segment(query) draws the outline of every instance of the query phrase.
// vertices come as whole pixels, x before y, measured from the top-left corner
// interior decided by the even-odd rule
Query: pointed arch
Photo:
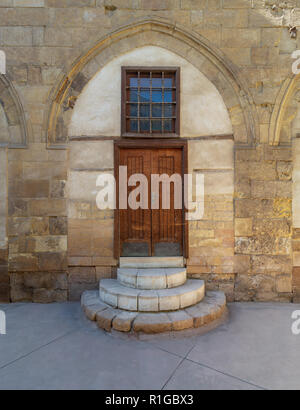
[[[275,146],[279,145],[283,125],[285,121],[285,115],[289,106],[291,103],[295,94],[300,88],[300,75],[296,75],[291,78],[287,78],[283,83],[279,92],[276,98],[275,104],[273,110],[270,123],[269,138],[269,144]]]
[[[251,95],[238,69],[227,57],[201,36],[193,32],[189,32],[184,28],[161,19],[157,20],[143,20],[122,28],[109,34],[102,39],[92,48],[78,58],[68,72],[64,74],[60,82],[53,90],[50,102],[47,129],[47,139],[49,147],[58,148],[64,148],[68,140],[68,122],[70,118],[72,109],[78,96],[91,78],[108,62],[116,56],[141,46],[150,45],[158,45],[176,53],[192,63],[214,84],[220,93],[227,107],[233,127],[235,140],[242,144],[248,144],[259,139],[259,129],[256,109]]]
[[[0,146],[7,146],[10,148],[22,148],[26,147],[27,143],[28,132],[25,114],[23,108],[21,101],[13,85],[6,75],[0,75],[0,105],[1,113],[0,120],[1,120],[0,129],[4,130],[0,133]]]

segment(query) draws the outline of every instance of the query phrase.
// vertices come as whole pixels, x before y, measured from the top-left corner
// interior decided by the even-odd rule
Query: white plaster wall
[[[197,141],[189,141],[188,146],[188,157],[189,173],[200,173],[204,175],[204,191],[205,195],[231,195],[233,199],[234,187],[234,142],[231,140],[210,140]]]
[[[175,54],[163,48],[154,46],[146,46],[131,51],[114,59],[98,72],[91,81],[87,84],[76,103],[69,127],[69,135],[74,137],[83,136],[121,136],[121,66],[181,66],[181,137],[209,136],[233,133],[227,109],[220,94],[214,85],[196,68],[186,60]]]

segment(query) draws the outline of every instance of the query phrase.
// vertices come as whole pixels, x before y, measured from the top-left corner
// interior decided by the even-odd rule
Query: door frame
[[[188,144],[186,140],[172,139],[153,139],[152,140],[148,139],[126,139],[116,140],[114,144],[114,174],[116,182],[116,208],[114,214],[114,256],[118,261],[120,257],[120,224],[119,201],[119,176],[120,154],[120,149],[133,148],[139,149],[146,148],[144,149],[174,148],[181,149],[182,153],[182,176],[188,173]],[[186,219],[186,210],[183,205],[183,258],[188,258],[189,254],[188,233],[188,222]],[[184,177],[182,182],[183,186],[183,203],[184,205]]]

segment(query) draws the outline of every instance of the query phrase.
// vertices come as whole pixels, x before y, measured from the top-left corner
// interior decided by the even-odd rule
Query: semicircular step
[[[226,298],[223,292],[215,291],[208,291],[203,301],[192,307],[175,312],[159,313],[130,312],[122,310],[116,309],[100,301],[99,292],[95,291],[87,291],[82,294],[81,303],[82,307],[87,317],[91,320],[97,322],[99,328],[103,329],[109,332],[112,330],[128,333],[146,333],[151,334],[165,332],[185,330],[205,326],[221,318],[226,312]]]
[[[205,283],[201,280],[189,280],[182,286],[175,288],[160,290],[141,290],[127,287],[112,279],[100,280],[100,298],[102,302],[106,303],[114,308],[135,312],[159,312],[174,311],[195,305],[205,298]]]
[[[133,288],[145,290],[149,290],[168,289],[178,287],[186,283],[187,277],[187,273],[185,268],[156,268],[142,269],[118,268],[118,282],[125,286]]]

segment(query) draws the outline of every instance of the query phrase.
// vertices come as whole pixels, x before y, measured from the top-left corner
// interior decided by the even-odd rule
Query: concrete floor
[[[300,389],[300,336],[293,335],[291,329],[292,322],[291,315],[294,310],[300,310],[300,305],[276,304],[233,304],[229,306],[230,315],[229,320],[217,328],[205,334],[148,337],[138,340],[107,334],[97,329],[96,325],[85,319],[78,303],[40,305],[26,304],[0,305],[0,310],[6,311],[7,321],[7,335],[0,335],[0,389],[189,389]]]

